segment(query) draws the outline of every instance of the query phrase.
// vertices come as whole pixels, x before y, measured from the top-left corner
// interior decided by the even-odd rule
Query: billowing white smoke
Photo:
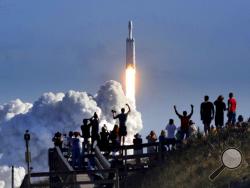
[[[3,105],[0,105],[0,123],[4,121],[8,121],[9,120],[15,116],[19,114],[23,114],[27,113],[32,106],[32,104],[28,103],[24,103],[19,99],[17,99]]]
[[[0,169],[0,188],[2,188],[7,187],[5,188],[11,187],[11,168],[10,168],[7,166],[1,166]],[[16,167],[18,168],[14,168],[14,185],[15,187],[19,187],[20,186],[25,175],[25,169],[22,167]]]
[[[34,104],[24,103],[18,99],[14,102],[0,106],[0,165],[9,165],[24,166],[24,159],[25,145],[23,139],[23,135],[26,129],[29,129],[31,134],[31,141],[30,141],[32,157],[32,165],[35,171],[47,168],[47,149],[53,145],[51,139],[55,132],[59,131],[63,133],[66,133],[71,130],[80,130],[80,126],[83,118],[88,118],[92,116],[94,112],[97,112],[101,120],[101,124],[106,123],[109,127],[111,129],[115,122],[112,118],[111,109],[115,109],[119,112],[120,108],[124,107],[128,100],[125,96],[120,83],[113,81],[109,81],[102,85],[96,95],[92,96],[85,92],[69,91],[66,93],[44,93]],[[128,118],[127,124],[128,130],[128,142],[131,142],[133,135],[141,130],[142,126],[141,114],[132,106],[131,112]]]
[[[106,82],[106,84],[102,86],[95,97],[95,101],[96,100],[98,105],[101,109],[103,113],[103,118],[114,125],[116,123],[115,122],[112,117],[111,109],[113,109],[120,113],[121,108],[125,107],[126,103],[130,104],[131,108],[131,112],[128,117],[127,124],[127,130],[128,134],[127,141],[128,143],[132,143],[133,135],[138,132],[142,129],[142,125],[141,114],[137,112],[135,108],[129,99],[126,98],[120,83],[113,81],[108,81],[110,82]]]

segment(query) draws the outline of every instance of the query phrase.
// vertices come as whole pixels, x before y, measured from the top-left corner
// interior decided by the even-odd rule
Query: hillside
[[[205,138],[199,135],[192,139],[178,150],[168,153],[163,162],[159,162],[155,167],[143,173],[134,174],[130,177],[127,187],[134,188],[151,188],[155,187],[160,188],[187,188],[202,188],[202,187],[206,188],[213,187],[218,188],[235,187],[250,187],[250,132],[248,131],[244,133],[237,129],[228,129],[219,134],[210,136]],[[221,155],[225,149],[230,147],[236,147],[243,153],[243,160],[241,166],[238,168],[233,170],[225,169],[213,182],[208,179],[209,175],[221,165]]]

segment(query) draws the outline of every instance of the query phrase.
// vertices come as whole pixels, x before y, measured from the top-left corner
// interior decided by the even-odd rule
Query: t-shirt
[[[225,110],[226,110],[226,104],[222,101],[216,100],[214,103],[214,104],[216,107],[216,114],[219,115],[223,115]]]
[[[213,114],[214,110],[214,107],[212,103],[208,101],[209,102],[204,102],[202,103],[200,109],[201,107],[200,111],[201,109],[201,119],[203,120],[212,119]]]
[[[184,130],[188,130],[189,126],[189,122],[191,117],[189,116],[180,116],[181,122],[181,129]]]
[[[119,120],[120,127],[121,126],[126,126],[126,124],[128,113],[124,113],[124,115],[122,112],[120,115],[119,113],[116,117],[115,115],[115,119],[118,118]]]
[[[90,126],[92,125],[88,124],[85,124],[81,126],[82,134],[83,137],[87,139],[90,138]]]
[[[232,98],[228,100],[229,108],[229,112],[236,112],[236,99],[234,98]]]
[[[173,123],[172,125],[170,124],[169,123],[166,127],[167,133],[168,133],[167,136],[168,134],[167,138],[175,138],[175,135],[176,127]]]
[[[94,136],[98,135],[99,131],[99,123],[98,119],[93,119],[92,121],[91,119],[92,131],[91,129],[92,137],[94,134]]]

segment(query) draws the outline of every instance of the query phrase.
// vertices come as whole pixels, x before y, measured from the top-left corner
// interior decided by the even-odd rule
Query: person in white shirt
[[[168,125],[166,126],[167,136],[166,142],[167,144],[168,150],[171,150],[175,145],[176,141],[175,137],[176,127],[174,123],[174,120],[172,119],[170,119]],[[171,149],[170,147],[171,144]]]

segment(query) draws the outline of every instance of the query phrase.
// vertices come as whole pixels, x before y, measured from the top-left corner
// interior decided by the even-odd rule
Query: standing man
[[[204,129],[205,135],[209,135],[208,134],[210,131],[210,126],[211,122],[214,117],[214,108],[213,103],[209,101],[209,96],[205,96],[204,98],[204,102],[202,102],[200,108],[200,112],[201,120],[202,120],[204,125]]]
[[[187,111],[183,111],[183,115],[180,115],[177,110],[175,105],[174,104],[174,109],[176,114],[179,118],[181,121],[181,138],[183,141],[184,137],[185,136],[186,136],[186,140],[189,136],[189,122],[193,114],[193,109],[194,107],[191,103],[191,112],[188,116],[187,113]]]
[[[115,115],[116,113],[116,111],[112,110],[114,120],[115,119],[117,119],[118,117],[119,121],[119,135],[121,139],[122,137],[122,145],[124,145],[125,141],[125,137],[127,134],[127,129],[126,125],[127,117],[131,110],[129,105],[127,103],[126,106],[128,107],[128,111],[129,112],[125,113],[125,108],[123,108],[121,109],[121,113],[117,115]]]
[[[175,145],[176,141],[175,136],[176,129],[177,129],[174,123],[174,120],[172,119],[170,119],[168,125],[166,126],[167,136],[166,140],[167,144],[168,150],[172,149]],[[171,144],[171,149],[170,147]]]
[[[89,153],[90,144],[89,139],[91,137],[90,132],[90,125],[91,127],[90,123],[87,122],[90,120],[86,119],[83,119],[83,125],[81,125],[82,137],[84,138],[83,147],[82,146],[83,150],[82,153],[84,154],[85,152]]]
[[[224,100],[224,98],[221,94],[214,103],[216,111],[215,109],[215,123],[216,129],[220,130],[223,127],[224,123],[224,112],[226,109],[226,105],[223,100]]]
[[[93,116],[93,117],[90,118],[89,121],[90,119],[91,131],[91,137],[92,147],[92,151],[94,148],[94,142],[96,141],[98,145],[99,143],[99,138],[100,140],[99,133],[99,118],[96,112],[95,112]]]
[[[228,124],[234,126],[236,121],[236,107],[237,103],[235,98],[234,97],[233,93],[231,93],[233,92],[229,93],[228,106]]]

